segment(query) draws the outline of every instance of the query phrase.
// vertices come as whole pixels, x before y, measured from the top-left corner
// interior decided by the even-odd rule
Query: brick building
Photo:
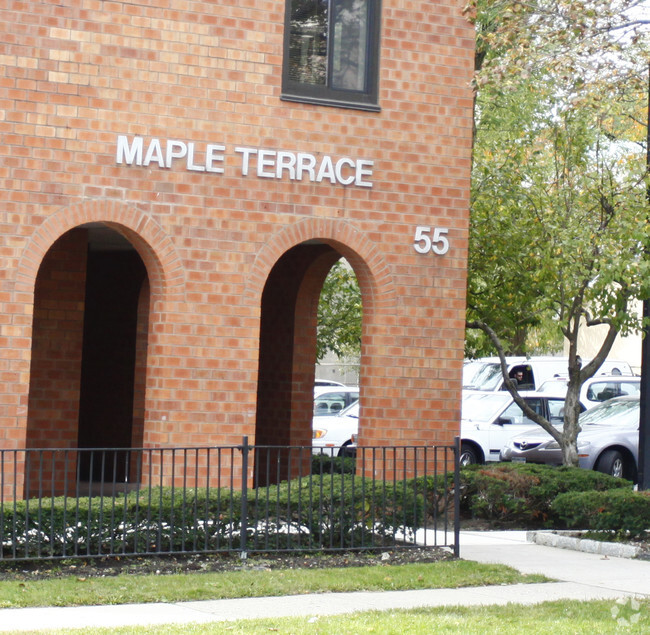
[[[310,445],[316,307],[322,281],[333,263],[343,256],[353,265],[363,296],[360,444],[369,445],[449,443],[458,432],[463,349],[472,108],[473,26],[464,19],[460,0],[340,0],[330,5],[318,0],[160,0],[6,1],[0,9],[0,139],[0,448],[202,446],[240,443]]]

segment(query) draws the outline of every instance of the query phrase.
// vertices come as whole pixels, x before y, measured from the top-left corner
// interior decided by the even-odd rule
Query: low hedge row
[[[416,488],[407,486],[405,482],[387,483],[332,471],[258,489],[249,489],[244,506],[241,492],[227,489],[185,488],[147,488],[113,497],[35,499],[4,504],[0,509],[0,542],[5,558],[57,557],[237,550],[244,547],[243,534],[245,530],[246,550],[311,549],[380,547],[395,544],[396,534],[407,535],[424,522],[425,498]]]
[[[650,496],[644,492],[635,492],[631,482],[590,470],[529,464],[496,463],[491,465],[472,465],[461,469],[461,515],[484,519],[498,526],[515,526],[525,528],[577,528],[587,530],[615,532],[626,536],[641,536],[650,530]]]
[[[617,489],[605,491],[569,492],[559,495],[553,502],[552,507],[554,512],[565,524],[567,528],[584,529],[611,534],[615,538],[644,538],[650,536],[650,492],[640,492],[629,489]]]
[[[312,463],[315,474],[278,485],[249,490],[244,502],[241,492],[225,489],[147,488],[114,497],[35,499],[0,505],[0,558],[30,558],[241,550],[245,529],[246,550],[376,548],[392,545],[425,524],[430,527],[443,513],[450,521],[454,498],[453,473],[385,483],[353,475],[354,461],[320,458]],[[462,468],[460,476],[460,515],[484,519],[496,526],[527,528],[572,528],[613,532],[627,536],[643,536],[650,527],[650,495],[633,491],[631,483],[589,470],[523,464],[495,464]]]

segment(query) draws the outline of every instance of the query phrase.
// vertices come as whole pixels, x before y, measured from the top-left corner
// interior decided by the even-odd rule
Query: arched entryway
[[[149,297],[149,282],[146,268],[139,254],[123,235],[100,223],[90,223],[67,231],[49,249],[42,260],[35,283],[27,436],[27,448],[127,448],[142,446]],[[118,452],[116,459],[93,464],[81,455],[75,479],[129,481],[128,466]]]
[[[315,241],[295,246],[282,255],[269,274],[262,296],[262,302],[256,426],[256,446],[288,446],[307,447],[311,445],[315,369],[318,302],[323,283],[330,269],[344,255],[332,245]],[[265,452],[257,456],[255,481],[259,484],[265,484],[307,473],[310,466],[310,453],[295,453],[290,461],[274,455],[271,466]]]

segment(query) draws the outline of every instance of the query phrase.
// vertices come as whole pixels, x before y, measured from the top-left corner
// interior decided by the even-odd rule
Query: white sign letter
[[[372,181],[363,181],[361,178],[365,176],[372,177],[372,169],[363,169],[366,168],[372,168],[374,165],[374,161],[364,160],[357,160],[356,172],[355,185],[362,187],[372,187]]]
[[[223,163],[224,159],[224,154],[216,154],[216,152],[222,152],[225,150],[225,146],[221,145],[208,144],[206,148],[206,171],[213,173],[223,173],[224,169],[220,167],[214,167],[213,164],[216,161]]]
[[[160,143],[158,139],[152,139],[148,148],[143,164],[144,166],[148,166],[152,160],[156,161],[158,163],[159,167],[164,168],[165,166],[163,155]]]
[[[129,148],[127,136],[123,135],[118,135],[117,142],[117,147],[116,160],[117,164],[122,164],[123,162],[129,165],[133,164],[135,160],[136,165],[142,165],[143,145],[143,137],[134,137],[133,144]]]
[[[275,164],[274,158],[276,153],[274,151],[266,150],[258,150],[257,171],[257,176],[263,178],[275,178],[275,171],[268,172],[264,168],[274,168]]]
[[[277,152],[276,177],[277,179],[281,179],[284,170],[289,171],[289,180],[295,180],[296,174],[295,168],[296,162],[296,158],[295,154],[288,152]]]
[[[205,171],[205,166],[201,165],[194,164],[194,147],[195,147],[193,142],[189,142],[187,145],[187,169],[191,171],[198,171],[202,172]]]
[[[336,178],[338,182],[344,185],[349,185],[355,181],[355,174],[352,174],[345,178],[343,177],[342,173],[342,169],[344,165],[346,165],[354,168],[354,163],[351,159],[347,158],[343,158],[336,162],[335,170]]]
[[[256,154],[257,150],[253,148],[237,147],[234,151],[242,154],[242,168],[241,172],[243,176],[247,176],[249,167],[250,155],[252,154]]]
[[[316,180],[320,183],[325,177],[329,178],[330,182],[334,184],[336,181],[332,161],[330,156],[325,155],[322,160],[318,173]]]
[[[301,181],[303,171],[306,171],[308,173],[310,181],[315,181],[315,175],[314,168],[316,163],[316,159],[313,155],[305,153],[298,153],[297,158],[296,179]]]
[[[172,168],[172,162],[174,158],[181,158],[187,155],[187,148],[186,144],[181,141],[170,140],[167,142],[166,153],[166,168]]]

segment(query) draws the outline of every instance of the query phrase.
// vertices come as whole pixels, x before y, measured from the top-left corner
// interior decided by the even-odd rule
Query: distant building
[[[323,360],[316,365],[315,373],[316,379],[330,380],[337,381],[346,385],[358,385],[360,376],[360,359],[345,358],[341,359],[332,353],[328,353]]]

